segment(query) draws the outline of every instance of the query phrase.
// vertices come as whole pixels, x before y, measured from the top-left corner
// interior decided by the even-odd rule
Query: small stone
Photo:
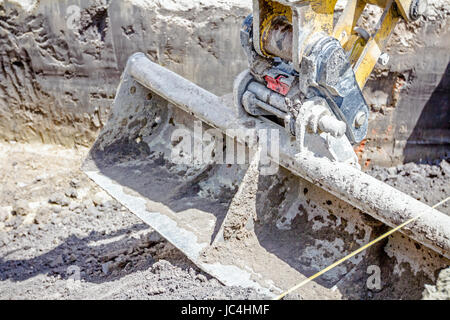
[[[52,212],[56,213],[57,214],[61,213],[62,209],[61,207],[55,207],[51,208]]]
[[[72,202],[72,204],[71,202],[68,209],[71,211],[76,211],[77,209],[81,209],[81,204],[76,202]]]
[[[52,204],[59,204],[61,202],[61,198],[62,198],[60,194],[54,194],[49,197],[48,202]]]
[[[87,214],[90,215],[97,217],[97,216],[101,214],[100,213],[96,207],[92,205],[90,205],[87,209]]]
[[[104,263],[100,266],[102,266],[102,270],[105,275],[109,274],[111,268],[112,262],[110,261],[105,263]]]
[[[87,264],[90,264],[97,261],[96,258],[92,257],[89,257],[89,258],[85,260],[86,265]]]
[[[431,166],[430,168],[429,166],[428,177],[433,178],[434,178],[440,175],[441,171],[440,167],[436,166]]]
[[[197,275],[196,279],[200,281],[201,282],[207,282],[207,280],[206,276],[205,276],[201,274]]]
[[[163,240],[159,233],[155,232],[153,232],[149,234],[147,238],[147,241],[151,243],[155,243],[160,242]]]
[[[127,257],[123,255],[120,255],[117,259],[116,257],[114,264],[115,268],[123,268],[129,261]]]
[[[34,219],[34,223],[37,224],[44,224],[48,222],[50,215],[51,217],[51,212],[48,208],[44,207],[43,207],[39,209]]]
[[[82,201],[82,206],[85,208],[87,208],[92,205],[93,202],[89,199],[86,199]]]
[[[169,261],[162,259],[161,259],[153,265],[152,270],[153,268],[154,273],[159,274],[164,270],[170,269],[171,265]]]
[[[80,181],[77,179],[75,178],[70,181],[70,186],[73,188],[78,188],[80,185]]]
[[[403,167],[404,170],[410,173],[414,172],[418,172],[419,170],[418,166],[414,163],[412,162],[408,162],[410,163],[406,163]]]
[[[377,104],[371,104],[370,106],[373,111],[375,112],[379,112],[381,108],[381,105]]]
[[[153,287],[149,289],[148,294],[151,295],[156,295],[161,294],[166,292],[166,289],[162,287]]]
[[[95,205],[97,206],[101,205],[107,201],[111,199],[110,198],[106,192],[102,191],[96,193],[93,198],[92,200]]]
[[[9,216],[9,214],[8,210],[4,207],[0,207],[0,222],[2,222],[6,221]]]
[[[387,171],[390,176],[394,176],[397,175],[397,168],[395,167],[391,167],[387,169]]]
[[[209,283],[213,286],[221,286],[220,282],[218,280],[214,278],[210,279]]]
[[[59,193],[52,194],[49,198],[48,202],[52,204],[55,204],[63,206],[67,206],[69,205],[69,201],[67,200],[65,196]]]
[[[78,193],[77,192],[74,188],[69,188],[71,189],[66,190],[65,195],[70,198],[76,198],[78,197]]]
[[[440,167],[445,174],[446,176],[450,176],[450,165],[446,160],[442,160],[440,164]]]
[[[13,211],[15,215],[25,216],[29,214],[30,213],[30,209],[28,203],[24,200],[18,200],[13,207]]]
[[[17,228],[22,224],[23,220],[23,218],[19,216],[14,216],[13,218],[6,222],[5,221],[5,226],[8,227]]]
[[[411,181],[420,183],[424,183],[423,180],[424,182],[424,177],[421,175],[417,173],[411,173]],[[412,193],[418,193],[416,192],[412,191],[414,192]]]
[[[39,175],[35,177],[35,182],[39,182],[44,180],[49,177],[48,176],[47,174],[41,174],[43,175]]]
[[[125,249],[118,249],[120,250],[110,251],[102,255],[100,258],[101,261],[109,261],[114,259],[127,252],[129,250]]]
[[[49,263],[50,267],[54,268],[55,267],[60,265],[64,263],[64,261],[62,255],[58,255],[55,259],[51,259],[53,260]]]

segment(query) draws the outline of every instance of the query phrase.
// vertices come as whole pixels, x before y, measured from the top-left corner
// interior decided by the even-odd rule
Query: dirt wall
[[[371,110],[371,120],[369,124],[369,132],[364,154],[362,158],[365,164],[393,165],[402,162],[417,161],[438,158],[448,158],[450,154],[450,43],[450,2],[443,0],[428,0],[429,4],[426,13],[426,17],[407,24],[403,20],[398,24],[393,33],[386,50],[390,57],[389,62],[386,66],[377,65],[364,90],[364,94]],[[364,18],[364,24],[371,23],[377,10],[371,10]]]
[[[241,22],[250,11],[248,4],[238,5],[238,1],[204,1],[201,6],[190,1],[149,1],[65,0],[7,1],[0,1],[0,63],[1,67],[0,82],[0,138],[6,140],[50,142],[71,146],[75,144],[88,145],[92,143],[99,128],[105,123],[120,77],[128,56],[137,51],[144,51],[154,60],[219,95],[231,91],[233,77],[245,68],[246,62],[239,43],[239,30]]]

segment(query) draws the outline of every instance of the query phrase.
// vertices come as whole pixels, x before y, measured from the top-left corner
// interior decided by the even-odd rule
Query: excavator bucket
[[[421,243],[426,252],[416,261],[431,275],[440,267],[448,265],[450,254],[450,218],[436,210],[365,174],[351,160],[354,156],[347,138],[335,139],[306,132],[305,141],[306,151],[300,152],[295,140],[285,128],[263,116],[252,116],[242,110],[232,95],[219,97],[151,61],[141,52],[130,57],[120,83],[108,122],[100,133],[83,166],[83,170],[91,179],[175,246],[200,268],[225,284],[254,288],[270,298],[343,257],[378,236],[385,226],[395,226],[418,214],[427,213],[403,229],[403,237],[391,237],[391,251],[413,245],[400,240],[406,237],[414,243]],[[353,275],[370,253],[365,250],[298,291],[303,298],[337,298],[353,287],[358,278]],[[236,81],[235,97],[238,93],[240,81]],[[238,77],[241,81],[249,73],[245,72]],[[413,253],[409,262],[415,264]]]

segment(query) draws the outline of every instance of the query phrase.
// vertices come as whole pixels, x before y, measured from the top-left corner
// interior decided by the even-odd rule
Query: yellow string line
[[[284,292],[280,295],[274,298],[273,300],[280,300],[288,294],[296,290],[305,285],[311,281],[337,266],[350,258],[363,251],[379,241],[387,237],[410,223],[414,221],[426,213],[424,212],[410,219],[391,230],[382,235],[360,248],[334,263],[324,269],[320,271],[293,287]],[[436,204],[432,207],[433,209],[441,205],[450,200],[450,197],[449,197]]]

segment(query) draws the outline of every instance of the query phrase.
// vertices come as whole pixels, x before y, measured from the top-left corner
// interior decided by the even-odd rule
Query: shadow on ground
[[[80,273],[81,280],[94,283],[100,283],[117,279],[134,272],[148,269],[163,255],[168,251],[163,249],[167,243],[154,232],[147,233],[138,238],[129,237],[130,234],[148,229],[147,224],[137,224],[129,228],[122,229],[106,234],[102,232],[92,231],[88,236],[81,238],[74,235],[69,236],[60,245],[45,253],[29,259],[7,259],[9,255],[18,250],[10,251],[0,258],[0,280],[23,281],[41,274],[45,274],[49,276],[58,276],[64,279],[71,278],[78,266]],[[173,265],[180,265],[180,259],[172,260],[165,256]]]
[[[420,158],[423,162],[428,159],[445,158],[450,158],[450,67],[450,63],[448,63],[445,71],[440,81],[437,79],[438,84],[434,89],[425,104],[411,134],[408,139],[404,152],[405,156],[405,163],[413,161]],[[428,79],[430,84],[434,84],[434,79]],[[425,86],[422,90],[425,92],[429,89]],[[421,102],[415,102],[416,105]]]

